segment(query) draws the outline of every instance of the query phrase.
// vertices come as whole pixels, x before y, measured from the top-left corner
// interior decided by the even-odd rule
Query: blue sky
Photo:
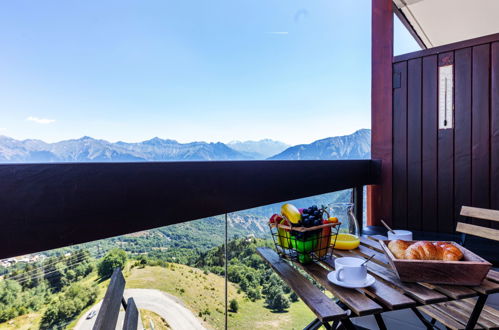
[[[332,0],[230,0],[191,0],[107,1],[20,0],[1,2],[0,8],[0,134],[20,139],[36,138],[51,142],[87,135],[112,141],[140,141],[154,137],[171,138],[182,142],[248,140],[271,138],[292,144],[307,143],[325,137],[346,134],[370,126],[370,1]],[[395,54],[417,50],[418,46],[397,20]]]

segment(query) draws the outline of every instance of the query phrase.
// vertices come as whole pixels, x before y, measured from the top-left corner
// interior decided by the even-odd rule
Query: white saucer
[[[368,274],[364,282],[362,283],[357,283],[359,282],[354,283],[350,283],[342,281],[338,281],[336,278],[336,273],[335,271],[331,271],[328,275],[327,277],[329,281],[336,285],[347,288],[362,288],[370,286],[375,283],[375,279],[372,275]]]

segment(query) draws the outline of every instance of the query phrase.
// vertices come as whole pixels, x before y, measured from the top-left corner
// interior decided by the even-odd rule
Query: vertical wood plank
[[[127,307],[123,326],[123,330],[137,330],[138,326],[139,313],[137,307],[133,298],[129,298],[127,302]]]
[[[421,147],[422,141],[422,58],[408,60],[407,87],[407,122],[407,183],[408,194],[407,197],[407,228],[414,230],[421,230],[422,222],[422,203],[421,205],[422,191],[421,181],[422,179],[422,169],[421,162],[422,151]]]
[[[465,48],[455,51],[455,109],[454,113],[455,123],[455,153],[454,157],[455,179],[454,196],[455,200],[454,215],[457,220],[461,222],[466,221],[464,217],[460,216],[461,207],[471,205],[471,128],[472,118],[471,114],[472,94],[472,65],[471,61],[472,57],[472,48]]]
[[[125,280],[119,267],[114,269],[114,270],[104,297],[94,325],[92,330],[100,330],[115,329],[117,322],[125,285]]]
[[[453,198],[454,192],[453,188],[454,184],[454,156],[454,129],[438,129],[438,172],[437,176],[438,202],[438,224],[437,228],[439,232],[452,232],[454,228],[454,200]],[[440,66],[453,64],[453,52],[446,53],[443,53],[438,56]],[[453,97],[453,95],[449,95],[448,97]]]
[[[396,76],[400,75],[400,87],[394,88],[393,93],[393,221],[392,223],[395,228],[407,228],[407,62],[403,61],[394,65],[393,69]]]
[[[490,207],[493,209],[499,210],[499,42],[495,42],[491,44],[491,146],[490,150],[491,158],[491,203]],[[499,229],[499,223],[492,223],[493,228]]]
[[[490,143],[490,124],[489,109],[490,83],[489,78],[490,56],[490,48],[489,44],[485,44],[473,47],[472,62],[472,206],[486,208],[490,207]],[[485,222],[473,219],[473,223],[479,225],[489,225]]]
[[[438,221],[437,216],[437,140],[438,123],[437,110],[437,55],[423,57],[423,74],[422,101],[422,125],[424,134],[422,136],[422,187],[423,191],[422,198],[422,230],[427,231],[437,231],[437,225]]]
[[[381,177],[381,184],[368,187],[368,225],[378,225],[381,218],[391,223],[392,213],[392,163],[393,159],[392,150],[392,70],[393,48],[393,0],[372,0],[371,58],[372,62],[371,68],[372,72],[371,85],[371,119],[372,123],[371,158],[382,160]]]

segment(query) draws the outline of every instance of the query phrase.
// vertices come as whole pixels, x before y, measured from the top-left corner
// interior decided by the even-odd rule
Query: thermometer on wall
[[[453,129],[453,112],[454,108],[453,99],[453,65],[439,66],[439,86],[438,84],[439,94],[438,113],[439,129]]]

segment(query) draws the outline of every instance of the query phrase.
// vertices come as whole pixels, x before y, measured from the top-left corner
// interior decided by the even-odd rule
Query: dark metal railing
[[[196,162],[100,163],[27,164],[0,164],[0,252],[0,258],[41,251],[173,224],[294,199],[302,198],[350,188],[356,188],[357,202],[356,212],[362,212],[360,187],[378,183],[379,163],[372,160],[340,160],[336,161],[230,161]]]

